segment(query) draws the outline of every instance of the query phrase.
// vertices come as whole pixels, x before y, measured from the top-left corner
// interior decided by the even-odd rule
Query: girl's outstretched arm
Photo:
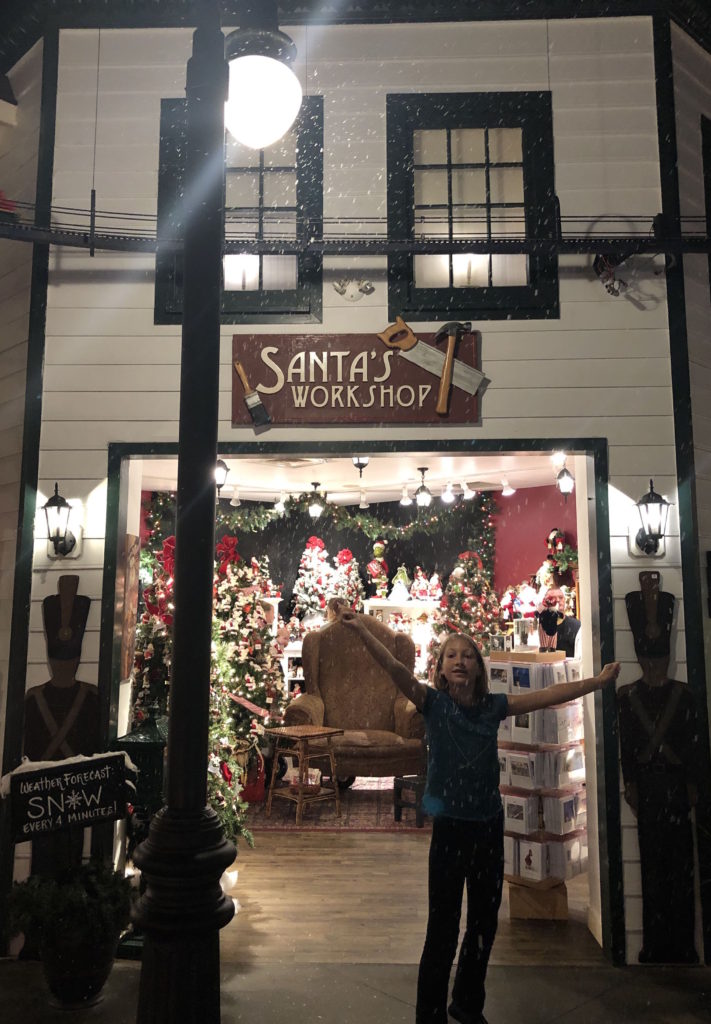
[[[591,678],[568,683],[554,684],[543,689],[525,694],[508,694],[509,715],[516,715],[557,705],[573,700],[586,694],[602,688],[617,679],[620,669],[620,663],[614,662],[604,666],[599,675]]]
[[[396,686],[414,703],[418,710],[423,710],[427,687],[418,681],[408,668],[404,665],[389,651],[365,625],[365,616],[349,611],[338,611],[338,619],[358,634],[364,645],[371,655],[391,677]]]

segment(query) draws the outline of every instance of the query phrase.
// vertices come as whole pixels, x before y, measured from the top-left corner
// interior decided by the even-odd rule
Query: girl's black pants
[[[457,947],[464,883],[467,888],[467,912],[466,929],[460,950],[452,997],[458,1008],[477,1022],[483,1009],[485,998],[485,979],[488,962],[495,936],[503,882],[503,813],[487,821],[469,821],[440,817],[434,818],[429,858],[429,914],[425,944],[419,968],[416,1018],[417,1024],[446,1024],[448,983]]]

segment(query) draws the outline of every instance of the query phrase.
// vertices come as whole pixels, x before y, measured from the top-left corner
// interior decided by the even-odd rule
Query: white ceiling
[[[368,501],[391,501],[399,499],[405,484],[411,492],[422,482],[418,467],[427,467],[426,483],[436,496],[451,481],[456,494],[466,481],[473,490],[501,490],[504,479],[515,489],[553,485],[557,472],[548,453],[489,455],[446,455],[427,453],[395,453],[370,456],[361,479],[350,457],[305,457],[263,456],[256,459],[222,455],[230,470],[222,495],[231,496],[234,486],[238,487],[240,499],[274,501],[283,490],[288,496],[310,491],[314,482],[319,483],[319,491],[328,493],[329,500],[339,504],[359,503],[361,487],[365,492]],[[175,490],[177,477],[177,459],[143,459],[143,490]],[[572,469],[572,458],[568,467]]]

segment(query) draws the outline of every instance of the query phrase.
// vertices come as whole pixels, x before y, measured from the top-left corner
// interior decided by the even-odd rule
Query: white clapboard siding
[[[32,247],[27,244],[2,240],[0,244],[0,616],[0,715],[5,706],[20,489],[21,455],[30,302]],[[8,74],[18,105],[17,125],[0,127],[0,187],[10,199],[34,203],[37,169],[42,63],[42,44],[37,44]],[[0,757],[2,753],[4,735],[0,735]]]
[[[564,218],[614,215],[631,230],[646,230],[661,207],[651,18],[328,27],[292,30],[299,52],[296,68],[308,93],[325,97],[324,206],[326,217],[386,215],[386,99],[388,92],[552,90],[557,189]],[[483,401],[481,426],[412,430],[405,427],[360,429],[361,439],[460,438],[464,440],[599,437],[609,442],[610,516],[614,620],[624,680],[632,682],[638,672],[624,606],[624,593],[638,589],[641,562],[628,554],[627,536],[632,504],[647,487],[650,476],[676,502],[676,465],[665,283],[660,261],[641,257],[623,268],[630,294],[611,298],[592,272],[590,256],[560,259],[560,319],[481,322],[483,369],[491,381]],[[48,301],[41,481],[68,480],[84,502],[105,472],[107,444],[177,440],[180,328],[153,324],[153,261],[144,255],[53,253]],[[98,209],[140,213],[156,210],[160,98],[183,96],[190,30],[102,30],[97,76],[98,31],[62,31],[53,202],[87,206],[95,153]],[[253,441],[251,428],[231,428],[231,334],[377,333],[388,323],[386,267],[383,257],[325,260],[323,324],[224,326],[222,331],[219,421],[220,439]],[[678,677],[686,677],[678,515],[673,512],[666,556],[654,565],[662,571],[664,588],[677,595],[675,649]],[[56,590],[56,569],[34,574],[31,647],[32,682],[42,681],[41,599]],[[625,843],[628,950],[635,959],[641,926],[636,847]],[[87,537],[87,564],[80,558],[81,590],[100,602],[100,530]],[[340,299],[331,284],[344,271],[369,277],[375,293],[355,305]],[[269,440],[314,440],[313,430],[273,427]],[[710,362],[693,382],[696,396],[711,392]],[[698,437],[699,449],[711,454],[711,416]],[[711,549],[711,499],[700,485]],[[352,439],[352,430],[336,421],[328,437]],[[689,291],[695,311],[704,307],[700,288]],[[91,645],[99,627],[94,603],[90,615]],[[440,324],[417,324],[423,334]],[[711,459],[705,477],[711,489]]]
[[[705,568],[707,551],[711,551],[711,417],[708,411],[711,406],[711,353],[708,342],[709,323],[711,319],[711,303],[708,256],[684,256],[684,277],[691,391],[695,465],[697,474],[696,485],[696,508],[698,520],[698,546],[703,605],[705,610],[709,597]],[[702,154],[701,116],[711,119],[711,56],[703,50],[682,31],[673,26],[672,41],[674,68],[675,103],[681,212],[682,216],[707,215]],[[706,613],[703,618],[707,680],[710,675],[711,621]],[[711,688],[707,688],[707,696],[711,715]],[[702,231],[703,227],[696,223],[694,230]]]

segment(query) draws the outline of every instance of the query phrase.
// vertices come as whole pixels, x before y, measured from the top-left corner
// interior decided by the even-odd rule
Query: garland
[[[341,531],[351,531],[363,534],[371,540],[406,540],[416,535],[435,535],[454,517],[460,517],[468,522],[472,531],[467,539],[467,546],[481,554],[484,571],[490,579],[493,574],[494,546],[495,531],[493,522],[496,506],[494,496],[485,492],[476,495],[474,499],[439,511],[420,513],[408,523],[400,524],[377,517],[361,510],[350,512],[347,507],[333,504],[323,499],[324,510],[319,518],[320,523],[329,521]],[[250,507],[224,508],[218,502],[216,506],[216,528],[219,533],[223,531],[249,533],[260,532],[280,517],[284,521],[295,515],[308,516],[308,508],[313,499],[313,494],[305,493],[285,499],[283,513],[276,513],[271,505],[256,504]],[[146,524],[151,533],[151,547],[159,546],[165,537],[175,532],[175,493],[154,492],[146,509]]]

